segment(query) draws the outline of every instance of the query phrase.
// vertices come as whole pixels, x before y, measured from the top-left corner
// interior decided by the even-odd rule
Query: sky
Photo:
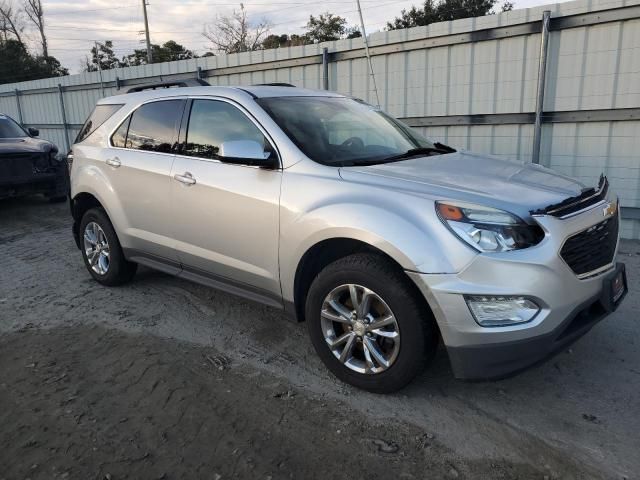
[[[73,74],[82,71],[83,61],[95,41],[112,40],[118,58],[130,53],[136,48],[144,48],[142,0],[43,0],[46,28],[50,46],[50,55],[57,57]],[[200,55],[210,50],[210,45],[202,34],[205,24],[214,22],[216,15],[230,15],[241,3],[230,0],[147,0],[151,42],[161,44],[171,38]],[[268,21],[271,25],[271,33],[300,33],[310,16],[328,11],[346,18],[350,25],[360,25],[355,0],[346,1],[334,0],[248,0],[243,3],[252,22]],[[413,0],[361,0],[365,27],[368,34],[384,29],[386,22],[399,15],[401,11],[421,2]],[[515,0],[515,8],[525,8],[552,3],[548,0]],[[32,43],[35,49],[35,35],[31,34]]]

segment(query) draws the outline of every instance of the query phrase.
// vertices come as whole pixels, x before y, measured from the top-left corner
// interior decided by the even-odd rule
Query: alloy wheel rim
[[[398,357],[400,345],[400,330],[395,316],[387,304],[378,294],[363,286],[355,284],[344,284],[332,290],[324,299],[321,311],[321,326],[326,344],[337,359],[350,370],[364,374],[378,374],[390,368]]]
[[[84,242],[84,248],[87,260],[92,270],[102,276],[108,272],[110,263],[110,248],[105,234],[102,228],[95,222],[91,222],[86,225],[83,236]]]

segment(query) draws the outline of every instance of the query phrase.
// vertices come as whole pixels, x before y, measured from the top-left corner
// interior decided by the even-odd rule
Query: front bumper
[[[622,298],[612,308],[608,289],[605,288],[597,297],[592,298],[580,305],[556,328],[551,332],[536,337],[499,343],[456,347],[448,347],[448,353],[451,364],[457,378],[466,379],[498,379],[514,374],[549,358],[563,350],[589,331],[594,325],[603,319],[618,306]],[[618,272],[617,269],[605,277],[605,285],[607,280]],[[617,268],[624,268],[622,263]]]
[[[608,298],[611,276],[624,266],[611,264],[610,268],[586,278],[579,278],[562,259],[559,253],[566,238],[603,220],[603,211],[598,204],[592,210],[571,218],[563,219],[549,217],[535,218],[548,235],[539,245],[527,249],[499,254],[480,254],[458,274],[436,274],[408,273],[427,299],[436,319],[456,377],[466,379],[487,379],[504,377],[517,372],[542,360],[565,347],[587,332],[613,309]],[[517,325],[498,327],[484,327],[476,323],[464,299],[464,295],[523,296],[534,300],[541,310],[532,321]]]
[[[6,198],[38,194],[44,194],[50,197],[58,197],[67,195],[69,190],[69,176],[65,166],[61,165],[50,172],[40,173],[34,173],[29,175],[15,176],[2,176],[0,171],[0,198]]]

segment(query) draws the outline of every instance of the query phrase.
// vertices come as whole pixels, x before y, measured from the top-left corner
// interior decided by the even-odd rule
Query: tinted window
[[[217,158],[220,144],[227,141],[242,140],[251,140],[257,142],[263,147],[265,152],[275,153],[269,142],[255,124],[250,120],[237,108],[225,102],[209,100],[193,100],[184,152],[185,155],[207,158]]]
[[[126,141],[126,148],[167,153],[171,152],[174,144],[177,140],[177,133],[183,110],[184,100],[168,100],[149,103],[142,106],[132,114]]]
[[[81,129],[74,143],[79,143],[85,139],[122,107],[124,105],[97,105]]]
[[[119,147],[124,148],[126,144],[126,139],[130,121],[132,116],[129,116],[120,126],[114,133],[111,138],[111,142],[114,147]]]
[[[27,136],[26,132],[14,121],[10,118],[5,116],[0,115],[0,138],[18,138]]]

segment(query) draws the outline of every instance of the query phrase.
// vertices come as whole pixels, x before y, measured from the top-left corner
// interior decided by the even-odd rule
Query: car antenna
[[[381,107],[378,92],[373,66],[369,50],[368,40],[363,19],[362,11],[360,3],[360,0],[356,0],[360,20],[363,42],[364,40],[365,53],[369,63],[370,73],[373,83],[376,99],[378,109]]]

